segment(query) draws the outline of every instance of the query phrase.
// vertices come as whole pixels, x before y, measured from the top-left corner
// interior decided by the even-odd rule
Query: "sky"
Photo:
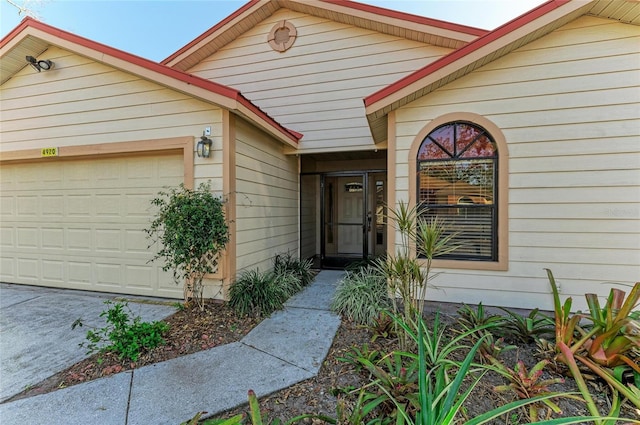
[[[40,20],[48,24],[75,34],[139,56],[160,62],[245,4],[245,0],[36,0],[0,0],[0,39],[9,33],[25,16],[13,4],[26,7]],[[359,2],[465,25],[491,30],[541,4],[545,0],[359,0]]]

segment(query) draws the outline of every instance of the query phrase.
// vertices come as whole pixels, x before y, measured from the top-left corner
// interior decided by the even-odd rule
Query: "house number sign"
[[[41,157],[53,157],[58,156],[58,148],[56,147],[49,147],[45,148],[42,148],[41,151]]]

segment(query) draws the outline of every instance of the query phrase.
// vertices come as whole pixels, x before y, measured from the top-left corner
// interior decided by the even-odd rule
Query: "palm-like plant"
[[[421,208],[420,204],[410,207],[405,201],[399,201],[397,209],[389,208],[389,222],[400,232],[400,249],[394,254],[388,254],[386,258],[377,261],[375,267],[387,280],[393,303],[393,311],[396,315],[401,312],[405,321],[411,321],[417,314],[421,315],[424,309],[427,288],[431,279],[435,277],[431,272],[433,258],[450,253],[459,247],[452,242],[457,234],[448,231],[442,221],[436,218],[429,220],[421,220],[419,212]],[[403,333],[398,333],[401,349],[407,349],[407,341]],[[396,297],[400,297],[402,301],[402,308],[397,304]]]

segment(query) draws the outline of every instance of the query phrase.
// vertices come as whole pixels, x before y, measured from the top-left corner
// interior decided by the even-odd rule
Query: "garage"
[[[182,298],[182,286],[175,285],[171,272],[162,272],[162,261],[149,263],[156,248],[147,248],[149,242],[144,231],[148,227],[153,214],[150,202],[164,186],[178,186],[184,179],[183,155],[172,153],[156,154],[129,154],[97,159],[86,157],[79,159],[45,158],[31,162],[5,163],[0,167],[0,233],[1,252],[0,277],[3,282],[138,295]]]

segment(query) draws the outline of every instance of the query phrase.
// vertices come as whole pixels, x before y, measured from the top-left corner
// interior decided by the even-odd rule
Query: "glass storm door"
[[[367,227],[365,223],[366,217],[365,213],[366,201],[366,182],[364,174],[355,175],[324,176],[323,187],[323,266],[332,267],[342,267],[352,262],[364,259],[367,252],[366,238]]]

